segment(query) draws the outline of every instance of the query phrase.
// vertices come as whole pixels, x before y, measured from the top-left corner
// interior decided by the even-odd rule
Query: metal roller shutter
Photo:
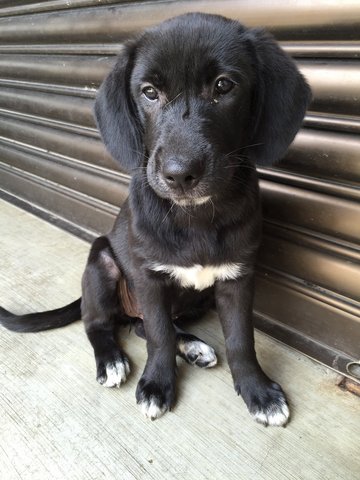
[[[360,358],[360,62],[360,4],[358,0],[329,1],[248,0],[128,2],[97,0],[51,0],[40,2],[15,0],[0,2],[0,190],[3,197],[48,218],[69,229],[89,238],[110,228],[118,209],[127,194],[128,177],[120,172],[101,144],[92,116],[92,106],[97,88],[127,37],[166,18],[188,11],[219,13],[239,20],[249,26],[263,26],[270,30],[295,59],[312,86],[314,99],[304,125],[284,160],[276,169],[260,169],[265,218],[264,241],[259,260],[256,306],[256,326],[340,371],[360,378],[359,370],[348,364]]]

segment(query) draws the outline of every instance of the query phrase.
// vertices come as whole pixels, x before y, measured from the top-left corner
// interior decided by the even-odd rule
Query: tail
[[[54,310],[36,313],[21,315],[15,315],[0,307],[0,324],[11,331],[20,332],[36,332],[63,327],[80,319],[81,317],[81,298],[68,305]]]

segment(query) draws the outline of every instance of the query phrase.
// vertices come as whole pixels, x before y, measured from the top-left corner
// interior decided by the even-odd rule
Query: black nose
[[[179,158],[170,158],[165,161],[162,167],[162,174],[165,181],[168,186],[173,189],[181,189],[185,191],[189,190],[195,187],[199,182],[204,170],[203,164],[199,161],[189,161]]]

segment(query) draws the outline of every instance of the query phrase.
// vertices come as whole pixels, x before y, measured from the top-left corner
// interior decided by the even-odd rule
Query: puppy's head
[[[98,92],[95,109],[96,118],[104,143],[123,170],[131,172],[140,167],[146,172],[147,180],[157,195],[183,205],[200,205],[211,199],[221,198],[234,188],[241,188],[241,177],[245,178],[254,162],[261,165],[271,165],[282,157],[301,125],[310,97],[310,90],[292,60],[281,50],[273,39],[262,31],[247,29],[237,22],[219,16],[200,14],[187,14],[167,21],[145,32],[139,39],[128,44]]]

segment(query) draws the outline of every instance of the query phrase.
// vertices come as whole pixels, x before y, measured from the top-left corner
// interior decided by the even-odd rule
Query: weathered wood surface
[[[105,389],[96,383],[92,352],[80,322],[60,330],[34,334],[16,334],[0,329],[0,479],[7,480],[187,479],[321,480],[358,480],[360,476],[359,436],[360,428],[360,399],[335,387],[338,378],[334,373],[292,350],[261,334],[257,334],[257,351],[265,370],[286,388],[292,408],[292,419],[287,428],[265,428],[253,422],[240,398],[234,394],[228,367],[225,361],[223,340],[216,316],[211,316],[191,329],[215,347],[220,357],[219,367],[206,371],[190,367],[179,359],[178,403],[172,412],[154,423],[142,418],[135,402],[135,388],[143,367],[146,353],[144,342],[126,329],[121,331],[122,341],[131,360],[132,374],[128,382],[120,389]],[[5,202],[0,202],[0,304],[17,312],[27,312],[56,307],[76,299],[80,292],[80,280],[89,247],[86,243]]]

